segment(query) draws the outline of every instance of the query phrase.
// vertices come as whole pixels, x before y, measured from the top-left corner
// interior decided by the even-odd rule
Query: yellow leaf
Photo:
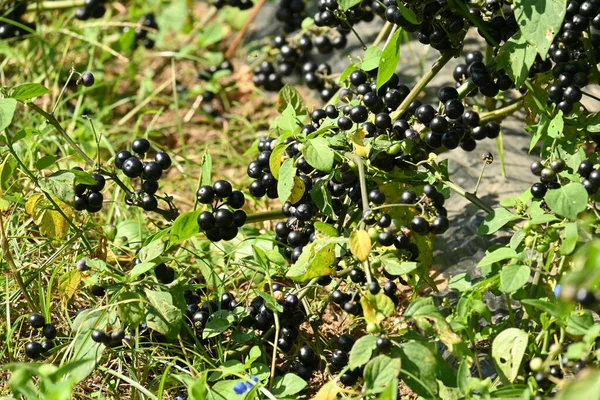
[[[292,204],[296,203],[301,200],[305,192],[305,185],[304,183],[298,176],[294,176],[294,186],[293,186],[291,194],[288,200]]]
[[[317,393],[311,400],[336,400],[337,396],[342,390],[335,384],[330,382],[321,387],[321,388]]]
[[[26,204],[26,212],[31,215],[34,222],[40,229],[40,233],[44,236],[54,239],[60,239],[66,237],[69,229],[69,225],[66,219],[59,212],[54,209],[54,205],[40,194],[36,194],[29,199]],[[53,197],[54,201],[64,214],[70,219],[73,215],[73,209],[67,204],[57,198]]]
[[[362,128],[358,128],[351,136],[350,139],[355,148],[354,153],[361,156],[368,156],[369,152],[363,141],[366,136],[366,130]]]
[[[70,300],[77,290],[82,278],[80,271],[76,269],[72,269],[72,270],[62,275],[59,279],[59,283],[58,288],[59,292],[62,296],[63,300],[66,301]]]
[[[355,230],[351,233],[350,238],[350,249],[352,253],[358,260],[362,262],[366,261],[370,253],[371,247],[371,240],[369,235],[366,230],[361,229],[359,230]]]

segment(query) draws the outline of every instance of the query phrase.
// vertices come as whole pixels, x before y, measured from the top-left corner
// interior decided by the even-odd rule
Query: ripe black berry
[[[52,340],[53,339],[57,336],[57,332],[56,328],[54,324],[45,324],[42,329],[42,332],[44,336],[48,339]]]
[[[144,166],[143,175],[144,179],[148,180],[155,181],[159,180],[162,175],[163,170],[158,162],[147,162]]]
[[[170,156],[165,152],[158,152],[155,157],[155,161],[159,164],[162,169],[163,170],[167,170],[172,164],[172,162]]]
[[[126,160],[132,157],[132,155],[129,151],[125,150],[121,150],[116,154],[115,159],[115,164],[117,168],[121,169],[125,160]]]
[[[92,331],[91,337],[94,342],[99,343],[108,343],[110,340],[110,338],[105,332],[101,330],[96,329]]]
[[[143,165],[141,161],[136,157],[131,157],[124,161],[122,165],[122,169],[125,175],[131,178],[135,178],[140,177],[143,171]]]
[[[213,185],[214,192],[216,196],[222,199],[227,198],[232,194],[232,187],[230,183],[224,180],[217,180]]]
[[[388,351],[391,347],[392,343],[390,339],[388,338],[381,337],[377,339],[376,344],[378,350],[382,352],[384,352]]]
[[[36,359],[40,356],[43,351],[43,349],[39,342],[31,341],[25,345],[25,352],[27,356],[28,357],[32,359]]]
[[[34,328],[42,328],[45,324],[45,319],[41,314],[35,313],[31,313],[29,316],[28,321],[30,325]]]
[[[81,83],[86,87],[90,87],[94,84],[95,80],[94,75],[90,72],[86,72],[81,75]]]
[[[303,365],[307,366],[311,366],[314,364],[315,360],[315,355],[314,351],[311,347],[307,346],[302,346],[299,350],[298,355],[298,359]]]
[[[351,335],[347,334],[343,334],[338,337],[337,345],[338,349],[348,352],[352,349],[352,345],[353,346],[355,341],[353,337]]]
[[[132,150],[136,153],[140,155],[142,155],[148,152],[150,148],[150,144],[148,140],[144,138],[137,138],[139,139],[135,139],[132,143]]]

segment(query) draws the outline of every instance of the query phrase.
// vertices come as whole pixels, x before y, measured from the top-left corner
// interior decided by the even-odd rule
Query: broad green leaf
[[[395,307],[393,302],[387,295],[380,291],[378,294],[374,295],[370,293],[366,293],[360,300],[363,310],[364,318],[367,323],[374,323],[378,325],[388,317],[393,314]]]
[[[589,332],[594,324],[594,318],[592,314],[589,310],[579,310],[571,312],[567,321],[566,332],[571,335],[582,336]]]
[[[348,366],[350,370],[355,369],[365,364],[370,360],[373,353],[376,348],[377,337],[368,335],[360,338],[355,342],[349,354],[349,359]]]
[[[141,262],[134,266],[134,267],[129,273],[130,279],[134,279],[143,274],[154,268],[156,264],[152,262]]]
[[[544,60],[548,52],[549,48],[560,29],[565,16],[567,0],[515,0],[514,5],[514,14],[520,29],[521,34]]]
[[[360,64],[360,68],[365,71],[371,71],[379,66],[379,62],[382,54],[382,50],[376,46],[369,46],[365,52],[363,60]]]
[[[334,244],[330,243],[324,245],[317,240],[304,248],[300,257],[290,268],[286,274],[287,277],[297,282],[302,282],[308,279],[335,274],[335,268],[332,267],[336,260]]]
[[[408,8],[401,3],[397,3],[398,9],[399,9],[401,14],[406,20],[415,25],[419,23],[415,14],[412,10]]]
[[[343,11],[347,10],[353,7],[361,2],[361,0],[337,0],[338,4]]]
[[[359,261],[363,262],[367,260],[371,250],[371,240],[369,235],[366,230],[362,229],[357,229],[352,231],[350,235],[350,248],[351,252]]]
[[[400,358],[392,358],[385,355],[379,355],[371,360],[365,367],[364,375],[366,392],[372,394],[381,392],[399,376],[401,367],[401,362]]]
[[[281,398],[294,395],[300,392],[307,386],[307,382],[293,373],[288,373],[283,376],[283,378],[279,377],[275,379],[274,385],[271,391],[272,394]]]
[[[520,301],[523,304],[532,306],[553,316],[558,318],[562,315],[559,309],[557,304],[542,300],[536,299],[524,299]]]
[[[384,269],[390,274],[396,276],[407,274],[412,272],[417,269],[417,262],[407,261],[400,261],[396,255],[392,253],[387,253],[382,256],[381,259]]]
[[[294,86],[289,85],[285,85],[278,93],[277,106],[277,111],[282,112],[288,107],[286,106],[291,105],[295,111],[296,115],[308,115],[308,111],[304,101]]]
[[[202,336],[203,339],[206,339],[217,336],[222,333],[226,331],[232,324],[225,318],[211,318],[203,329]]]
[[[548,191],[545,197],[545,201],[549,208],[557,214],[572,220],[576,219],[578,214],[586,209],[588,198],[588,193],[582,184],[573,182],[561,187],[557,189],[553,189]]]
[[[402,28],[398,28],[387,42],[383,51],[379,62],[376,81],[378,89],[389,80],[397,68],[400,55]]]
[[[188,386],[188,400],[205,400],[208,394],[207,383],[208,372],[206,370],[200,374],[201,375]]]
[[[191,212],[186,212],[179,215],[174,222],[170,230],[170,240],[172,244],[176,244],[186,240],[193,237],[199,233],[200,229],[197,220],[202,211],[189,211]]]
[[[579,374],[577,379],[568,381],[562,389],[557,393],[556,400],[561,400],[594,399],[598,399],[598,393],[600,393],[600,371],[594,370],[589,370],[584,373]]]
[[[399,381],[396,377],[385,390],[381,392],[377,398],[377,400],[397,400],[399,391],[398,389],[399,385]]]
[[[136,292],[123,292],[119,297],[119,302],[117,308],[118,314],[121,321],[124,325],[134,328],[137,328],[142,321],[143,323],[145,312],[145,305],[144,300],[140,294]]]
[[[145,292],[147,299],[152,306],[147,308],[147,314],[146,316],[148,327],[157,331],[163,334],[170,339],[175,338],[180,331],[183,320],[183,316],[182,311],[173,304],[173,297],[169,292],[157,291],[146,289]]]
[[[75,193],[75,186],[79,184],[88,185],[92,185],[96,183],[94,179],[87,173],[83,171],[65,170],[61,170],[39,180],[39,183],[41,187],[52,195],[55,196],[64,202],[70,204],[74,201]]]
[[[513,293],[522,288],[528,282],[530,275],[531,271],[529,267],[525,265],[512,264],[503,268],[500,273],[500,290],[505,293]]]
[[[561,240],[562,242],[560,248],[560,253],[562,256],[571,254],[574,251],[579,238],[577,223],[573,222],[566,224],[561,236]]]
[[[418,342],[406,342],[399,346],[402,367],[401,376],[402,380],[416,393],[421,396],[427,398],[438,393],[438,386],[436,372],[439,368],[437,360],[432,351],[426,346]],[[404,371],[410,373],[405,375]]]
[[[527,333],[520,329],[514,328],[508,328],[501,332],[494,339],[492,345],[492,357],[495,363],[497,371],[504,382],[514,382],[518,375],[520,366],[526,351],[529,337]]]
[[[11,123],[13,118],[17,103],[16,99],[6,98],[2,98],[0,101],[0,132],[7,128]]]
[[[52,165],[57,160],[57,156],[55,155],[47,155],[35,161],[35,165],[36,169],[41,170],[46,169]]]
[[[485,255],[481,261],[477,265],[479,268],[490,265],[503,260],[515,258],[517,257],[516,251],[510,248],[505,247],[501,247]]]
[[[331,194],[327,188],[327,180],[318,180],[313,186],[310,192],[311,198],[319,210],[323,212],[327,216],[334,218],[336,216],[332,204],[332,199]]]
[[[279,178],[277,188],[279,197],[281,202],[284,203],[289,199],[292,194],[295,185],[296,169],[293,165],[293,160],[288,158],[281,166],[279,173]]]
[[[489,214],[486,217],[479,227],[477,231],[478,235],[486,235],[491,234],[496,232],[508,223],[513,220],[519,218],[504,208],[496,208]]]
[[[152,261],[162,255],[166,248],[165,244],[166,243],[159,239],[151,242],[142,247],[138,253],[137,256],[141,261],[146,262]]]
[[[339,234],[335,227],[330,224],[324,222],[318,221],[314,223],[314,224],[316,232],[317,232],[324,235],[328,237],[339,237]]]
[[[210,155],[211,154],[205,153],[202,158],[201,175],[201,185],[211,185],[212,181],[212,159]]]
[[[259,295],[263,298],[265,306],[270,310],[274,312],[283,312],[283,308],[271,294],[263,292],[258,292]]]
[[[17,86],[10,91],[10,97],[20,101],[29,100],[36,97],[39,97],[46,94],[51,93],[51,91],[42,85],[38,83],[28,83]]]
[[[224,36],[224,27],[222,23],[216,22],[218,23],[209,24],[204,27],[201,32],[198,36],[197,42],[197,46],[200,48],[207,47],[220,41],[221,41]]]
[[[327,140],[321,137],[317,137],[307,141],[304,145],[302,152],[307,162],[315,169],[325,172],[330,172],[333,166],[335,154],[331,149]]]
[[[496,58],[496,62],[499,67],[503,68],[515,83],[515,87],[520,87],[528,76],[530,69],[534,62],[537,55],[537,51],[534,47],[530,46],[526,39],[519,33],[517,33],[504,43],[500,49]]]

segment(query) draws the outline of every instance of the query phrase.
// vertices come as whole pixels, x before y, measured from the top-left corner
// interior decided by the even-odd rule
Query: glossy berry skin
[[[172,163],[172,161],[169,155],[165,152],[158,152],[155,157],[155,161],[159,164],[162,170],[166,170],[171,167]]]
[[[30,325],[34,328],[42,328],[45,324],[46,323],[45,319],[41,314],[35,313],[31,313],[28,318],[28,321]]]
[[[144,179],[152,181],[156,181],[160,179],[162,175],[163,170],[160,165],[156,162],[150,161],[152,162],[149,162],[145,163],[144,167],[143,174]]]
[[[430,226],[428,221],[422,217],[420,216],[415,216],[411,222],[411,230],[418,234],[424,235],[428,234],[430,230]]]
[[[92,331],[91,337],[94,342],[99,343],[108,343],[110,340],[110,338],[105,332],[101,330],[96,329]]]
[[[137,138],[139,139],[135,139],[132,143],[132,150],[136,153],[140,155],[142,155],[148,152],[150,148],[150,144],[148,140],[144,138]]]
[[[232,187],[230,183],[224,180],[217,180],[213,185],[214,192],[216,196],[222,199],[228,198],[232,193]]]
[[[125,337],[125,331],[121,329],[120,330],[116,330],[110,333],[110,338],[112,342],[121,342]]]
[[[374,295],[375,295],[379,293],[381,289],[379,284],[375,281],[372,281],[369,285],[369,292]]]
[[[311,347],[307,346],[302,346],[299,350],[298,355],[298,359],[303,365],[307,366],[311,366],[315,363],[316,357],[314,351]]]
[[[354,338],[351,335],[347,334],[343,334],[339,336],[337,343],[337,348],[344,351],[349,352],[352,348],[355,342]]]
[[[91,176],[96,182],[97,183],[88,187],[89,191],[99,192],[104,189],[105,185],[105,178],[101,175],[96,173],[92,173]]]
[[[25,346],[25,352],[27,356],[28,357],[32,359],[37,359],[42,354],[43,350],[42,346],[38,342],[32,341],[28,342]]]
[[[105,289],[101,286],[94,284],[91,288],[91,292],[94,296],[101,297],[105,295]]]
[[[158,207],[158,202],[155,196],[150,194],[148,194],[142,198],[141,207],[146,211],[153,211],[157,209]]]
[[[86,72],[81,75],[81,83],[86,87],[91,87],[95,83],[95,79],[94,75],[90,72]]]
[[[85,258],[81,258],[83,259],[78,260],[76,264],[77,269],[81,272],[83,272],[89,270],[89,268],[86,263],[87,261],[87,259]]]
[[[123,162],[122,167],[124,174],[130,178],[135,178],[140,177],[143,172],[143,165],[141,161],[136,157],[131,157]]]
[[[361,123],[367,121],[368,117],[368,112],[366,108],[362,106],[358,105],[357,105],[350,110],[349,118],[355,123]]]
[[[159,187],[159,185],[157,181],[149,180],[145,180],[142,185],[142,191],[145,193],[150,194],[154,194],[158,191]]]
[[[593,170],[593,163],[589,160],[583,160],[580,164],[577,171],[579,175],[585,178],[587,178]]]
[[[245,211],[241,210],[236,210],[233,217],[234,219],[234,225],[237,227],[242,227],[245,223],[247,219],[247,215]]]
[[[333,365],[339,368],[344,367],[348,362],[348,353],[342,350],[336,349],[331,357],[330,360]]]
[[[376,344],[378,350],[384,352],[388,351],[391,348],[392,344],[391,340],[388,338],[381,337],[377,339]]]
[[[46,339],[52,340],[53,339],[57,336],[57,332],[56,328],[54,324],[45,324],[42,329],[43,336],[47,338]]]
[[[115,166],[120,169],[122,168],[124,161],[132,157],[132,155],[129,151],[125,150],[121,150],[116,154],[115,159]]]
[[[235,190],[237,191],[232,191],[232,192],[227,201],[228,205],[235,209],[239,209],[243,207],[245,203],[245,198],[244,194],[240,191]]]
[[[214,199],[214,190],[212,186],[208,185],[202,185],[198,190],[196,194],[197,196],[198,201],[203,204],[211,204]]]
[[[340,382],[345,385],[348,386],[352,386],[358,381],[358,377],[359,377],[357,372],[353,370],[354,371],[347,371],[340,376]]]
[[[533,197],[537,199],[543,199],[547,191],[547,186],[542,183],[537,182],[533,184],[530,190]]]
[[[287,295],[285,299],[285,303],[288,307],[292,308],[296,308],[299,304],[299,300],[296,294],[291,294],[291,293]]]
[[[220,229],[225,229],[230,227],[234,225],[233,212],[228,209],[221,208],[216,211],[215,216],[215,225]]]
[[[54,343],[52,340],[48,339],[44,340],[40,343],[42,350],[43,353],[47,353],[49,351],[54,347]]]

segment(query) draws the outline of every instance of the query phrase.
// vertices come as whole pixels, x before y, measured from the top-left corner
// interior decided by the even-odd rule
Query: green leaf
[[[263,292],[258,292],[259,295],[263,298],[265,306],[270,310],[274,312],[283,312],[283,308],[271,294]]]
[[[561,238],[562,242],[560,248],[560,254],[564,256],[569,255],[574,251],[577,243],[579,239],[579,235],[577,225],[575,222],[567,223],[563,232],[562,233]]]
[[[583,374],[577,379],[568,381],[564,387],[560,390],[555,398],[557,400],[566,400],[589,399],[597,399],[600,392],[600,371],[590,370],[587,374]]]
[[[500,290],[505,293],[513,293],[522,288],[528,282],[530,275],[531,271],[529,267],[525,265],[512,264],[503,268],[500,273]]]
[[[572,220],[576,219],[578,214],[586,209],[588,198],[588,193],[582,184],[574,182],[556,189],[549,190],[544,198],[549,208],[557,214]]]
[[[385,355],[379,355],[373,359],[366,365],[364,373],[365,385],[366,392],[370,394],[379,393],[386,389],[389,384],[393,382],[393,380],[399,376],[401,367],[401,362],[400,358],[392,358]]]
[[[317,240],[303,249],[302,253],[298,260],[292,265],[286,274],[287,277],[297,282],[302,282],[308,279],[318,277],[331,275],[335,273],[335,268],[332,267],[336,260],[334,244],[330,243],[324,245]]]
[[[0,132],[6,129],[11,123],[13,118],[17,103],[16,99],[6,98],[2,98],[0,101]]]
[[[205,153],[202,158],[201,175],[201,185],[211,185],[212,183],[212,159],[210,155],[211,154]]]
[[[288,107],[286,106],[291,105],[295,111],[296,115],[308,115],[308,111],[304,101],[295,87],[287,84],[278,92],[277,107],[277,111],[282,112]]]
[[[220,41],[221,41],[224,36],[224,30],[223,24],[218,22],[219,23],[215,23],[207,25],[203,28],[198,36],[197,42],[197,46],[200,48],[207,47]]]
[[[426,346],[418,342],[406,342],[399,345],[402,369],[401,376],[406,385],[419,395],[428,398],[438,393],[438,386],[436,372],[439,368],[437,360],[432,351]],[[405,375],[404,371],[410,373]]]
[[[271,391],[272,394],[281,398],[294,395],[300,392],[307,386],[307,382],[293,373],[288,373],[283,376],[283,378],[279,377],[275,380],[273,388]]]
[[[79,284],[82,279],[82,275],[80,271],[76,269],[73,269],[60,276],[58,286],[58,290],[63,300],[66,301],[70,300],[77,291]]]
[[[337,0],[338,4],[343,11],[347,10],[353,7],[361,2],[361,0]]]
[[[315,169],[325,172],[330,172],[333,166],[335,154],[331,149],[327,140],[321,137],[317,137],[307,141],[304,145],[302,152],[307,162]]]
[[[492,357],[495,363],[499,375],[504,382],[513,382],[517,378],[520,366],[527,347],[529,337],[527,333],[517,328],[508,328],[498,334],[492,344]]]
[[[394,313],[395,306],[392,300],[382,292],[375,295],[367,292],[360,300],[363,310],[365,321],[368,323],[374,323],[378,325],[388,317]]]
[[[359,261],[363,262],[367,260],[371,250],[371,240],[369,235],[366,230],[362,229],[356,229],[351,232],[350,237],[350,251]]]
[[[73,203],[75,195],[75,186],[79,184],[88,185],[92,185],[97,182],[87,173],[83,171],[61,170],[39,180],[39,183],[42,188],[65,203]]]
[[[532,306],[549,314],[555,317],[560,318],[561,314],[557,304],[548,302],[543,300],[533,299],[524,299],[520,301],[523,304]]]
[[[145,315],[144,311],[145,305],[142,296],[136,292],[123,292],[119,297],[119,301],[117,311],[121,322],[127,326],[134,328],[138,327],[143,320]]]
[[[333,210],[331,194],[327,188],[327,181],[323,179],[324,180],[319,180],[315,183],[310,191],[311,198],[319,210],[323,212],[326,215],[333,218],[336,216]]]
[[[154,268],[156,264],[152,262],[141,262],[134,266],[134,267],[129,273],[130,279],[134,279],[143,274]]]
[[[376,343],[378,339],[376,336],[363,336],[357,340],[352,347],[349,356],[348,368],[351,370],[355,369],[365,364],[370,360],[373,353],[376,348]]]
[[[343,82],[347,79],[349,75],[357,69],[357,65],[353,63],[350,63],[340,75],[338,79],[338,83],[342,83]]]
[[[416,14],[410,9],[405,6],[401,3],[397,3],[398,9],[399,9],[401,14],[406,20],[415,25],[419,23],[417,19]]]
[[[534,47],[530,46],[526,39],[519,33],[517,33],[504,43],[500,49],[496,58],[496,62],[499,67],[503,68],[515,83],[515,87],[520,87],[528,76],[530,69],[534,62],[537,55],[537,51]]]
[[[198,234],[200,229],[197,221],[198,217],[201,213],[201,211],[189,211],[191,212],[186,212],[179,215],[174,222],[170,230],[170,240],[172,244],[176,244],[186,240],[193,237]]]
[[[166,243],[159,239],[150,242],[141,248],[137,256],[142,262],[147,262],[152,261],[162,255],[166,248],[165,244]]]
[[[279,173],[279,178],[277,188],[279,197],[281,202],[284,203],[289,199],[292,194],[292,191],[295,185],[294,179],[296,176],[296,169],[293,165],[293,160],[288,158],[281,166]]]
[[[549,48],[560,29],[565,16],[567,0],[515,0],[514,5],[514,14],[520,29],[521,34],[544,60],[548,52]]]
[[[55,155],[47,155],[35,161],[35,165],[36,169],[41,170],[46,169],[52,165],[57,160],[57,156]]]
[[[173,300],[172,295],[168,292],[145,289],[146,296],[152,307],[148,307],[146,316],[148,327],[157,331],[165,335],[167,338],[172,339],[176,337],[180,330],[183,319],[183,315],[181,310],[173,305]]]
[[[206,325],[203,330],[202,335],[203,339],[206,339],[217,336],[222,333],[226,331],[232,324],[225,318],[211,318]]]
[[[386,44],[381,55],[379,62],[377,76],[376,80],[378,89],[388,81],[396,70],[400,56],[401,40],[402,28],[398,28]]]
[[[20,101],[29,100],[36,97],[39,97],[46,94],[51,93],[51,91],[42,85],[38,83],[28,83],[17,86],[10,91],[10,97]]]
[[[515,258],[517,257],[516,251],[510,248],[505,247],[501,247],[485,255],[481,261],[477,265],[479,268],[490,265],[503,260]]]
[[[508,223],[513,220],[519,218],[504,208],[496,208],[489,214],[486,217],[479,227],[477,231],[478,235],[486,235],[491,234],[496,232]]]
[[[365,71],[370,71],[378,67],[380,59],[382,54],[382,50],[376,46],[369,46],[365,52],[364,59],[360,64],[360,68]]]
[[[588,333],[594,324],[594,319],[592,313],[588,310],[580,310],[571,312],[567,321],[566,332],[571,335],[582,336]]]

